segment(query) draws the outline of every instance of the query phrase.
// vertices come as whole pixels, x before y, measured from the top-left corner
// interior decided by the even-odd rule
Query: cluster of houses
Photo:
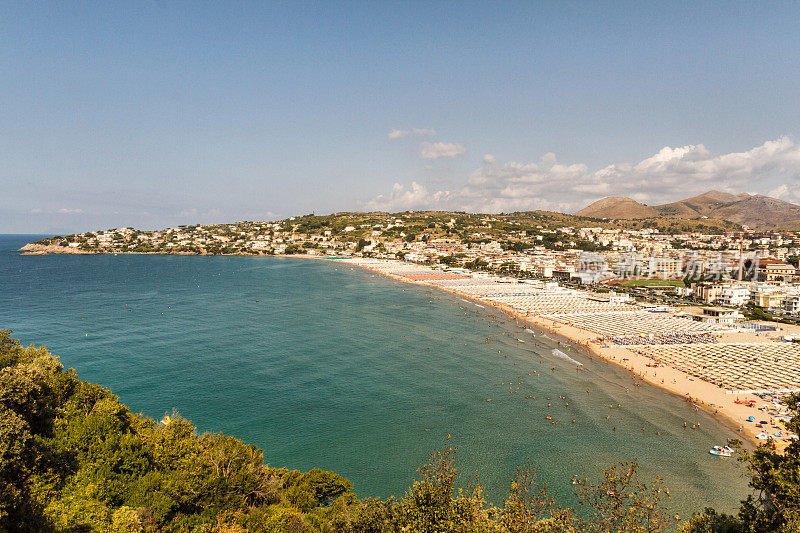
[[[602,284],[625,279],[688,280],[685,286],[665,284],[662,289],[682,297],[722,308],[739,308],[751,303],[772,313],[797,316],[800,311],[800,272],[792,263],[800,254],[800,239],[793,234],[743,232],[718,235],[689,234],[667,235],[652,229],[630,230],[595,227],[577,228],[569,227],[516,230],[507,225],[501,234],[490,229],[499,222],[490,216],[479,219],[468,235],[451,230],[457,226],[457,220],[444,218],[429,226],[443,230],[414,235],[403,217],[388,215],[382,223],[321,226],[310,229],[294,217],[280,222],[252,222],[207,226],[183,226],[157,231],[143,231],[125,228],[54,238],[62,246],[100,252],[137,251],[160,253],[211,253],[272,254],[298,253],[339,256],[401,258],[414,262],[496,271],[540,279],[588,284]],[[594,243],[593,251],[576,247],[576,243]]]
[[[760,281],[746,282],[732,281],[728,282],[700,283],[694,285],[688,290],[693,298],[700,302],[734,308],[739,308],[752,304],[774,315],[785,315],[797,317],[800,310],[800,285],[785,282],[773,283]]]

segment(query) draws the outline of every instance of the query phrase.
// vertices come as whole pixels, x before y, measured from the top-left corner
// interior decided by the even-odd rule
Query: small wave
[[[557,349],[553,349],[552,352],[553,355],[560,358],[568,361],[579,366],[583,366],[583,364],[573,359],[563,352]]]
[[[485,307],[481,305],[476,303],[475,306],[481,308],[485,308]]]
[[[525,330],[523,330],[535,336],[535,332],[532,330],[528,328],[525,328]]]

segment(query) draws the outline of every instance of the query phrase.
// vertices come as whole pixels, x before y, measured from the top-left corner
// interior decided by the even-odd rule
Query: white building
[[[731,325],[744,318],[737,310],[717,307],[707,307],[702,309],[701,313],[690,315],[694,320],[707,323]]]
[[[750,299],[750,289],[744,285],[723,285],[720,290],[717,297],[716,302],[721,305],[733,307],[740,307],[745,305]]]
[[[781,307],[785,313],[796,315],[798,314],[798,310],[800,310],[800,295],[791,295],[785,297],[781,302]]]

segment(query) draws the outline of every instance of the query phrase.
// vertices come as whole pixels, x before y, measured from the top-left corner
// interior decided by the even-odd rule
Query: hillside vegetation
[[[447,442],[443,450],[433,452],[404,496],[389,499],[357,498],[349,481],[332,472],[317,470],[302,472],[265,466],[261,449],[221,434],[198,434],[192,424],[179,416],[160,422],[131,412],[107,388],[80,380],[43,347],[23,347],[5,330],[0,330],[0,532],[243,532],[519,532],[656,532],[674,529],[677,521],[667,514],[663,504],[670,494],[658,478],[649,484],[638,479],[636,463],[614,465],[593,480],[579,480],[575,490],[584,512],[558,507],[530,467],[521,467],[509,484],[509,492],[501,508],[487,505],[480,486],[459,487],[455,461],[456,449]],[[768,445],[742,457],[751,467],[756,494],[744,502],[739,519],[707,511],[680,525],[686,532],[791,532],[800,527],[800,447],[794,443],[785,455],[777,455]],[[796,432],[800,417],[795,416],[791,423]],[[797,399],[792,399],[792,408],[797,411]]]
[[[384,242],[401,243],[458,242],[466,246],[499,241],[518,246],[520,250],[540,245],[552,250],[574,249],[598,252],[606,248],[594,240],[579,237],[572,229],[589,228],[607,230],[654,230],[661,234],[676,235],[698,232],[708,235],[718,235],[741,230],[741,226],[732,222],[710,218],[702,219],[657,218],[608,220],[542,211],[520,212],[490,215],[455,212],[409,212],[398,213],[373,212],[369,213],[349,212],[326,215],[309,214],[273,222],[257,222],[245,221],[228,224],[195,225],[151,231],[128,228],[118,228],[46,238],[20,248],[25,253],[124,253],[226,255],[262,255],[275,253],[274,248],[286,247],[278,253],[304,253],[311,248],[326,252],[333,242],[339,247],[359,251],[374,240],[382,247]]]

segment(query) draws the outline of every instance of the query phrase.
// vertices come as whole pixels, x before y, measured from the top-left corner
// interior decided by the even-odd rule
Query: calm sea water
[[[564,504],[573,504],[571,477],[593,475],[615,462],[639,459],[644,480],[661,473],[673,496],[673,509],[685,516],[708,505],[731,512],[747,491],[745,473],[735,462],[710,456],[707,449],[736,435],[709,415],[696,412],[682,400],[646,385],[626,393],[633,380],[627,372],[570,350],[567,354],[586,365],[578,374],[574,364],[552,355],[556,342],[518,327],[515,323],[449,294],[400,283],[342,263],[280,258],[110,255],[96,256],[20,256],[15,250],[35,237],[0,235],[0,328],[11,328],[24,343],[44,344],[82,378],[109,387],[134,411],[158,418],[175,408],[201,430],[227,433],[262,447],[268,464],[305,470],[315,467],[333,470],[352,480],[359,496],[402,495],[429,451],[444,444],[447,434],[459,448],[458,463],[464,476],[479,476],[491,500],[501,502],[515,466],[530,461]],[[683,430],[683,422],[700,423],[700,430]]]

